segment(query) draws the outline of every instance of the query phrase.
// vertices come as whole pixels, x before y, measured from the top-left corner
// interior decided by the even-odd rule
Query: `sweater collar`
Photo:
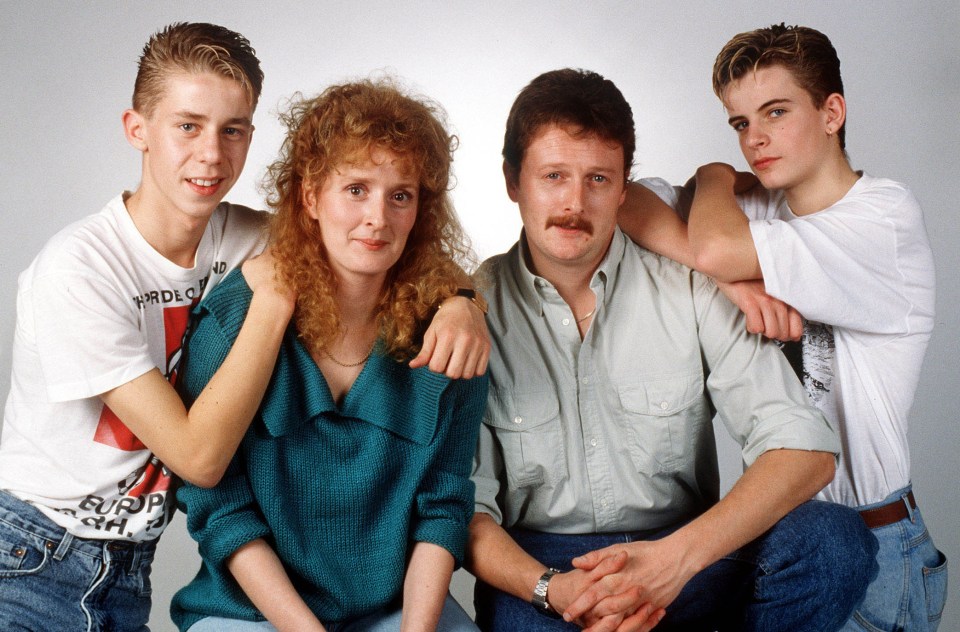
[[[338,409],[324,377],[291,327],[285,337],[270,384],[261,404],[260,415],[269,433],[275,437],[282,436],[323,415],[339,418],[351,418],[370,423],[417,444],[426,445],[433,439],[437,429],[440,399],[450,380],[443,375],[434,373],[425,367],[412,370],[405,364],[384,355],[382,341],[378,342],[372,354],[344,399],[342,409]]]

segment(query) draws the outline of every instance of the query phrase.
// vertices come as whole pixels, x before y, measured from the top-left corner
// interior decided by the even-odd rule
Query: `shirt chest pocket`
[[[490,407],[484,421],[493,431],[500,448],[506,474],[511,487],[518,488],[545,485],[553,485],[567,476],[566,459],[558,400],[554,390],[535,390],[493,393],[489,400]]]
[[[702,441],[712,437],[711,416],[705,396],[702,374],[697,374],[639,381],[634,380],[619,386],[617,390],[622,410],[621,422],[626,434],[629,452],[638,471],[650,475],[678,472],[690,468]]]

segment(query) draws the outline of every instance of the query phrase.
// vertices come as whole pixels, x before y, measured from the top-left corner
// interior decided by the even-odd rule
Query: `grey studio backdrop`
[[[911,421],[914,489],[934,537],[955,568],[942,631],[960,631],[958,502],[960,378],[959,364],[960,234],[955,193],[949,192],[960,176],[960,45],[960,6],[953,0],[922,2],[733,2],[637,1],[419,2],[377,0],[369,2],[55,2],[0,1],[0,205],[0,396],[8,391],[17,277],[51,235],[69,222],[95,212],[118,191],[137,187],[141,157],[123,139],[119,115],[129,102],[138,53],[151,32],[168,23],[182,20],[218,22],[245,34],[257,49],[267,76],[245,173],[228,198],[232,201],[262,208],[257,182],[279,147],[281,132],[275,113],[293,92],[315,93],[330,83],[384,71],[404,78],[409,85],[444,104],[461,145],[456,155],[455,203],[480,258],[506,250],[518,237],[520,220],[504,192],[499,157],[505,116],[517,91],[538,73],[567,65],[595,70],[615,81],[634,108],[638,138],[636,176],[659,176],[682,183],[699,163],[720,160],[745,168],[736,140],[709,85],[713,56],[732,34],[782,21],[815,27],[830,35],[842,59],[848,103],[848,150],[855,168],[909,183],[923,206],[937,266],[937,319]],[[193,576],[199,564],[196,550],[179,515],[163,537],[153,575],[153,631],[174,630],[167,611],[171,595]],[[726,490],[741,470],[736,448],[721,430],[721,468]],[[454,594],[469,605],[472,579],[461,570],[454,579]]]

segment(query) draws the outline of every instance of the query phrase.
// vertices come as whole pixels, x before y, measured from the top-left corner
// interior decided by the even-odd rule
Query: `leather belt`
[[[889,525],[909,517],[909,512],[907,508],[907,502],[912,509],[916,509],[917,505],[912,490],[907,495],[885,505],[867,510],[863,510],[859,512],[867,527],[873,529]]]

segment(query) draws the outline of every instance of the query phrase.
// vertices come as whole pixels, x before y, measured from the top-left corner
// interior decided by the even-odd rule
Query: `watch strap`
[[[535,586],[531,600],[531,604],[541,613],[554,618],[559,618],[560,615],[549,605],[548,598],[548,593],[549,583],[552,577],[562,571],[554,568],[548,568],[541,576]]]

